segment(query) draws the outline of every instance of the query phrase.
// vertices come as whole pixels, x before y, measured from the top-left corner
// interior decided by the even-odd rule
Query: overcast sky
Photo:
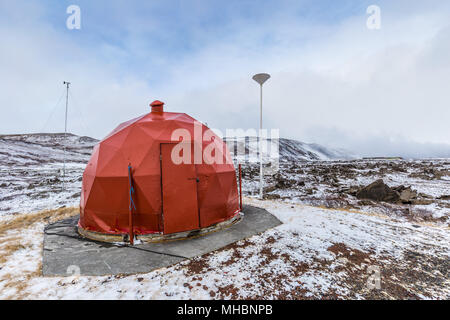
[[[209,1],[100,1],[24,1],[0,0],[0,133],[61,132],[64,128],[64,80],[72,81],[69,111],[69,132],[101,138],[120,123],[149,111],[148,104],[155,99],[164,100],[166,111],[185,112],[215,128],[257,128],[259,119],[259,87],[251,78],[254,73],[267,72],[273,76],[265,85],[264,123],[266,128],[279,128],[281,136],[338,148],[345,148],[361,155],[450,156],[450,1],[300,1]],[[66,8],[73,3],[81,8],[81,30],[69,30],[66,26]],[[367,7],[374,4],[381,8],[381,28],[373,31],[367,28]]]

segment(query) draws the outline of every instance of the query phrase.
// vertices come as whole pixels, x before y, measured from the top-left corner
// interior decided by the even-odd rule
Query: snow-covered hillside
[[[88,137],[80,137],[69,133],[65,139],[64,134],[25,134],[21,135],[0,135],[0,215],[4,214],[21,213],[69,205],[78,205],[82,174],[85,166],[90,157],[93,146],[99,141]],[[66,147],[66,176],[63,180],[63,169],[64,147]],[[63,191],[63,181],[66,186]]]
[[[68,133],[66,137],[61,133],[47,133],[43,134],[34,134],[0,135],[0,164],[20,167],[24,166],[48,164],[61,164],[63,160],[63,155],[64,147],[66,147],[66,157],[67,163],[85,163],[90,156],[93,146],[99,141],[89,137],[75,135]]]
[[[347,154],[292,140],[280,139],[281,160],[278,173],[265,177],[265,201],[257,200],[259,165],[246,163],[243,168],[243,182],[246,204],[264,207],[282,221],[283,225],[203,256],[145,274],[91,277],[83,276],[57,277],[42,277],[41,270],[43,230],[49,222],[77,214],[82,174],[96,140],[69,134],[65,141],[62,134],[35,134],[27,135],[0,136],[0,299],[12,298],[143,299],[153,298],[220,299],[257,298],[261,299],[364,298],[400,299],[417,298],[449,299],[449,269],[450,161],[445,159],[432,159],[411,161],[359,160],[322,160],[344,158]],[[362,200],[355,198],[355,190],[378,179],[383,179],[392,186],[409,185],[418,192],[407,204]],[[67,146],[65,191],[62,187],[63,146]],[[56,209],[37,213],[29,213],[43,209]],[[57,209],[64,206],[75,208]],[[375,288],[377,279],[380,289]]]
[[[407,209],[409,213],[445,218],[450,212],[450,161],[443,159],[411,160],[401,160],[395,161],[359,159],[355,160],[341,160],[353,156],[343,151],[328,149],[316,144],[308,144],[298,141],[286,139],[268,141],[270,155],[270,148],[279,149],[280,159],[278,169],[265,177],[265,194],[269,197],[310,204],[338,207],[352,206],[360,208],[402,212]],[[26,134],[22,135],[0,135],[0,216],[5,214],[24,213],[47,209],[78,205],[83,171],[92,151],[93,146],[99,142],[95,139],[68,134],[65,140],[64,134]],[[406,208],[379,203],[358,202],[353,193],[356,188],[369,184],[377,179],[383,179],[391,185],[408,185],[417,190],[422,199]],[[244,157],[241,153],[235,159],[243,163],[243,183],[244,193],[248,195],[256,195],[259,189],[259,166],[257,162],[257,139],[248,137],[244,139],[226,139],[231,151],[244,150]],[[63,190],[63,159],[64,147],[66,147],[66,176]]]
[[[265,162],[278,156],[280,161],[299,161],[305,160],[309,161],[320,160],[346,160],[355,159],[358,157],[347,150],[327,148],[321,145],[314,143],[307,143],[290,139],[281,138],[279,139],[263,139],[263,155]],[[257,137],[225,137],[224,139],[229,147],[230,150],[238,160],[242,161],[246,159],[254,162],[258,162],[258,141]]]
[[[0,135],[0,215],[4,214],[23,213],[46,209],[51,209],[66,206],[78,205],[83,171],[90,157],[93,146],[99,141],[89,137],[81,137],[69,133],[65,139],[64,134],[58,133],[54,134],[41,133],[35,134]],[[316,144],[310,144],[288,139],[279,139],[280,156],[282,161],[338,159],[350,157],[344,152],[328,149]],[[254,155],[256,161],[257,138],[249,138],[245,147],[250,157]],[[63,179],[63,163],[64,147],[66,148],[66,177]],[[268,141],[273,144],[279,141]],[[239,138],[238,143],[243,143]],[[63,190],[63,180],[65,187]]]

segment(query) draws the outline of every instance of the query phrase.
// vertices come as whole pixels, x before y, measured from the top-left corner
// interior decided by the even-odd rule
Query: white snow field
[[[348,211],[312,207],[278,201],[261,201],[245,197],[245,203],[266,208],[284,223],[280,226],[217,251],[165,268],[148,273],[125,276],[91,276],[43,277],[40,273],[42,254],[43,228],[52,218],[37,219],[32,223],[20,224],[0,233],[1,252],[3,260],[0,271],[0,299],[240,299],[325,299],[346,298],[363,299],[368,298],[397,299],[450,299],[450,282],[448,277],[450,248],[450,236],[448,228],[422,223],[415,224],[402,221],[396,221],[387,216]],[[60,218],[76,213],[76,210],[59,211]],[[19,215],[14,219],[19,219],[25,215]]]
[[[355,160],[331,161],[308,161],[300,162],[290,159],[281,163],[279,177],[267,178],[267,194],[273,198],[261,201],[251,197],[244,197],[244,203],[265,208],[284,223],[280,226],[205,255],[145,274],[110,276],[76,276],[76,265],[67,277],[43,277],[41,271],[44,228],[50,222],[78,214],[79,193],[82,173],[96,139],[69,135],[67,163],[66,191],[62,192],[62,135],[30,135],[0,136],[0,299],[293,299],[450,299],[450,230],[448,225],[450,182],[448,173],[450,164],[446,159],[396,162]],[[361,202],[345,190],[371,182],[381,177],[389,184],[408,184],[423,194],[416,201],[423,204],[390,204]],[[250,167],[244,170],[244,187],[247,194],[254,194],[257,189],[257,171]],[[413,214],[420,209],[432,213],[425,215]]]
[[[29,134],[27,135],[6,135],[0,136],[0,216],[18,213],[23,213],[55,208],[68,205],[77,206],[79,202],[82,174],[91,154],[93,146],[99,141],[88,137],[84,137],[68,134],[66,140],[63,134]],[[63,180],[63,165],[64,145],[66,149],[66,176]],[[63,181],[66,185],[63,190]]]

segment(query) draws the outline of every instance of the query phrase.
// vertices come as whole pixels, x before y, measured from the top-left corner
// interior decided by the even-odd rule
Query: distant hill
[[[307,143],[290,139],[281,138],[279,139],[265,139],[270,153],[270,150],[276,150],[276,144],[278,144],[279,156],[281,161],[294,161],[301,160],[305,161],[324,160],[349,160],[358,158],[357,156],[346,150],[328,148],[318,144],[312,143]],[[242,137],[236,138],[226,137],[225,139],[232,152],[234,144],[234,152],[238,154],[238,150],[244,150],[247,155],[247,158],[257,158],[258,141],[257,137]],[[242,159],[245,157],[240,152],[236,157]]]
[[[66,159],[67,163],[74,163],[85,164],[89,159],[94,145],[100,141],[93,138],[68,133],[66,140],[63,133],[38,133],[30,134],[0,135],[0,163],[4,166],[25,166],[42,164],[59,163],[63,162],[63,154],[64,146],[66,146]],[[290,139],[281,138],[279,139],[267,140],[268,147],[273,149],[278,141],[280,160],[289,161],[303,160],[307,161],[322,160],[337,160],[341,159],[345,160],[358,158],[346,150],[328,148],[318,144],[312,143],[307,143]],[[224,138],[228,145],[232,145],[234,141],[236,146],[243,147],[248,156],[257,158],[257,145],[258,141],[256,137],[248,137],[244,138]]]
[[[61,163],[63,159],[64,146],[66,146],[66,158],[67,162],[78,163],[87,163],[90,157],[93,147],[99,140],[88,137],[71,134],[68,133],[66,138],[64,138],[64,133],[38,133],[36,134],[28,134],[0,135],[0,163],[4,166],[25,166],[41,164],[57,163]]]

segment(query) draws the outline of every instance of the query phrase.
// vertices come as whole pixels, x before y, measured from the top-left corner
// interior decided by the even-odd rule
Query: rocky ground
[[[0,221],[0,299],[273,299],[450,299],[449,259],[450,239],[449,229],[418,222],[397,221],[387,216],[354,211],[319,208],[275,200],[260,201],[253,198],[244,198],[245,203],[266,208],[284,223],[280,226],[205,255],[148,273],[131,275],[79,276],[69,273],[67,277],[42,277],[41,272],[43,230],[46,223],[78,213],[75,207],[32,214],[17,215],[8,221]]]
[[[376,160],[324,161],[280,161],[279,171],[274,174],[265,176],[265,199],[276,199],[331,208],[348,208],[380,213],[413,221],[428,221],[446,225],[450,225],[450,159],[405,160]],[[255,164],[243,164],[243,187],[245,195],[257,195],[258,189],[259,166]]]
[[[49,222],[77,214],[82,173],[96,140],[72,135],[64,143],[61,135],[0,136],[0,298],[51,299],[146,299],[151,298],[218,299],[450,299],[450,277],[449,273],[450,249],[450,159],[402,160],[321,160],[307,161],[293,158],[293,154],[281,160],[279,170],[265,177],[265,201],[257,200],[259,167],[255,164],[243,164],[244,201],[249,204],[264,207],[283,222],[281,226],[224,248],[176,265],[145,274],[122,276],[87,277],[83,276],[43,277],[41,273],[43,229]],[[67,171],[63,189],[62,166],[62,148],[67,147]]]
[[[64,206],[76,206],[79,202],[82,174],[91,154],[93,146],[99,141],[88,137],[82,137],[70,134],[64,139],[64,134],[31,134],[27,135],[0,135],[0,216],[58,208]],[[65,177],[63,173],[64,147],[66,148],[66,168]]]

